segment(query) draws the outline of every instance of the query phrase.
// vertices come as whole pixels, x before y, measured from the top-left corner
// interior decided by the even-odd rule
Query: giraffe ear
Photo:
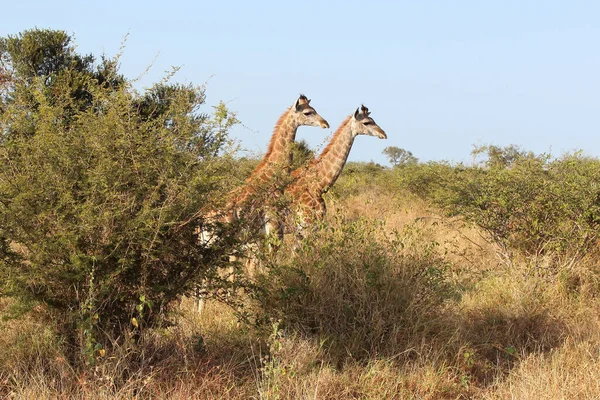
[[[357,108],[354,114],[354,118],[357,119],[358,119],[359,114],[359,110],[361,109]]]

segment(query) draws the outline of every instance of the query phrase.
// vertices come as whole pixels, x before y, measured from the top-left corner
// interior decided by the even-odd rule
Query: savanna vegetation
[[[239,158],[227,132],[238,120],[222,103],[212,108],[203,103],[206,88],[174,83],[172,74],[140,94],[133,81],[119,74],[118,59],[79,54],[65,32],[36,29],[0,39],[0,395],[7,398],[340,399],[459,399],[548,399],[597,398],[600,390],[600,273],[598,245],[600,210],[600,160],[577,153],[561,155],[534,154],[514,146],[474,148],[472,165],[437,162],[421,163],[408,151],[390,146],[385,152],[394,167],[389,168],[371,163],[350,163],[327,196],[328,215],[301,240],[290,234],[275,252],[253,248],[262,265],[254,277],[246,277],[240,262],[232,264],[236,279],[224,279],[222,272],[248,251],[241,238],[248,238],[244,220],[231,225],[213,223],[206,215],[224,202],[226,193],[242,181],[258,160]],[[201,284],[210,296],[203,313],[197,314],[191,296]],[[217,239],[207,244],[197,239],[197,226],[211,225]],[[294,150],[297,166],[313,155],[302,143]]]

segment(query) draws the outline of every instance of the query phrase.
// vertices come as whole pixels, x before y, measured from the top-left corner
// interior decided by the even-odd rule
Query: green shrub
[[[334,197],[342,199],[352,195],[355,195],[370,189],[378,191],[389,186],[386,180],[390,175],[390,170],[378,164],[371,162],[367,163],[363,162],[348,162],[344,168],[336,184],[332,187],[330,192]]]
[[[68,37],[63,32],[34,30],[2,40],[0,50],[12,83],[2,90],[0,114],[0,273],[3,294],[41,302],[51,307],[64,324],[64,333],[91,357],[107,342],[103,335],[116,335],[124,329],[135,331],[161,323],[170,302],[192,289],[194,283],[217,268],[235,245],[223,231],[221,241],[210,247],[198,246],[194,230],[202,220],[201,210],[218,201],[222,193],[226,163],[217,157],[227,143],[227,129],[237,121],[221,103],[212,117],[197,111],[204,101],[204,88],[160,82],[140,96],[117,70],[118,60],[106,60],[96,67],[93,57],[77,57]],[[40,64],[32,70],[24,67]]]
[[[545,155],[535,156],[529,153],[519,153],[511,146],[506,157],[501,157],[494,146],[493,157],[482,165],[467,167],[461,164],[454,166],[444,163],[432,163],[408,167],[397,173],[400,185],[421,196],[431,200],[452,216],[460,216],[482,228],[509,258],[513,255],[538,256],[553,254],[560,256],[580,257],[593,247],[599,238],[597,226],[599,213],[600,161],[582,156],[578,153],[567,155],[555,160]]]

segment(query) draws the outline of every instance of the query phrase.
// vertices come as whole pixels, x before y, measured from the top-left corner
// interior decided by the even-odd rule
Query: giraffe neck
[[[291,147],[296,135],[297,130],[299,126],[293,116],[291,107],[287,111],[282,114],[276,124],[266,153],[263,159],[257,166],[246,180],[244,185],[236,189],[231,193],[230,208],[241,205],[246,203],[249,198],[260,191],[264,190],[277,192],[281,190],[278,186],[277,179],[282,173],[289,176],[291,164]]]
[[[327,146],[316,161],[314,166],[315,176],[310,178],[311,181],[310,185],[314,185],[314,189],[324,194],[337,180],[345,164],[354,141],[355,136],[353,135],[350,122],[351,116],[349,116],[341,125],[335,133]]]
[[[296,135],[299,124],[293,119],[291,108],[284,112],[277,122],[266,153],[263,159],[254,170],[248,179],[249,180],[257,179],[262,180],[271,176],[279,170],[283,170],[288,174],[292,162],[291,147]]]

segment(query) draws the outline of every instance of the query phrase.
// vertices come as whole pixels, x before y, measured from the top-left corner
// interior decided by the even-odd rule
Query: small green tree
[[[471,153],[474,159],[475,158],[482,154],[486,157],[482,164],[489,168],[505,168],[510,167],[517,161],[525,159],[535,159],[535,155],[531,152],[522,150],[519,146],[513,145],[502,147],[494,145],[485,145],[481,146],[475,146]]]
[[[195,283],[216,270],[237,247],[227,230],[218,231],[217,240],[209,247],[198,243],[195,231],[203,219],[202,211],[219,202],[225,187],[226,166],[218,156],[227,142],[227,131],[237,120],[222,103],[216,107],[212,116],[198,112],[204,101],[204,88],[191,85],[159,83],[140,96],[129,81],[118,74],[116,59],[105,59],[97,66],[92,56],[82,57],[76,54],[69,37],[61,31],[33,31],[0,40],[0,56],[5,85],[0,87],[0,277],[2,293],[23,300],[43,302],[56,312],[68,338],[93,360],[96,351],[124,329],[136,332],[162,323],[169,302],[191,291]]]
[[[409,151],[395,146],[387,146],[382,152],[389,160],[391,164],[395,167],[410,165],[418,163],[418,159]]]

